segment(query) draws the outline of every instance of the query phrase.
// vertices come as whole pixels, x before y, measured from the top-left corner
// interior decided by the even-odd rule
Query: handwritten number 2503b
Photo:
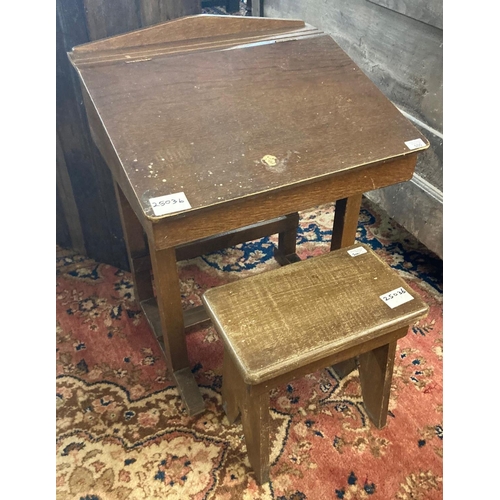
[[[161,206],[162,207],[170,204],[183,203],[185,202],[185,200],[172,198],[172,199],[163,200],[159,202],[154,201],[152,202],[152,206],[153,208]]]

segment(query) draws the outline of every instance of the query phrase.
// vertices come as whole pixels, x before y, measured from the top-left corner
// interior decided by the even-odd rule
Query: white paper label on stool
[[[398,288],[380,296],[380,297],[391,309],[410,301],[413,300],[414,297],[409,294],[402,286]]]
[[[366,253],[367,253],[367,250],[363,247],[358,247],[347,251],[347,253],[353,257]]]
[[[426,146],[425,142],[421,139],[419,138],[410,141],[406,141],[405,144],[410,150],[416,149],[417,148]]]
[[[158,216],[166,214],[185,210],[191,208],[189,201],[188,201],[184,192],[171,194],[148,199],[153,209],[155,215]]]

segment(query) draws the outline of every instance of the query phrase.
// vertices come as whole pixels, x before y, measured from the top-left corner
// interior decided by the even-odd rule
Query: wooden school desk
[[[336,200],[331,249],[337,249],[354,243],[362,193],[411,179],[419,151],[428,148],[428,141],[390,102],[328,35],[302,21],[247,17],[202,15],[178,19],[74,48],[68,55],[80,78],[92,135],[114,177],[137,299],[156,334],[162,340],[166,359],[189,414],[203,411],[203,401],[189,366],[184,327],[203,319],[198,309],[190,319],[183,314],[176,261],[214,248],[210,243],[215,235],[229,247],[239,229],[247,226],[242,238],[253,239],[264,229],[269,234],[280,233],[280,262],[294,261],[296,220],[294,213]],[[153,269],[155,296],[149,273]]]

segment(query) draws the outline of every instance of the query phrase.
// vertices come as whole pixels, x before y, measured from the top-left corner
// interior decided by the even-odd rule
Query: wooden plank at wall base
[[[201,13],[201,0],[186,0],[182,1],[174,0],[142,0],[140,3],[140,11],[141,23],[143,27],[169,20],[177,18]]]
[[[263,0],[247,0],[247,6],[251,11],[251,13],[253,17],[264,17],[263,8]]]
[[[59,189],[56,189],[56,241],[57,245],[63,248],[72,248],[72,243],[71,236],[69,230],[60,196]]]
[[[443,137],[433,133],[415,123],[413,124],[426,136],[430,143],[430,147],[419,155],[417,162],[415,173],[422,177],[426,181],[433,185],[438,191],[443,191]]]
[[[416,175],[411,181],[365,193],[367,198],[381,207],[393,218],[413,235],[430,250],[442,259],[443,255],[443,210],[442,193],[431,186]]]
[[[68,59],[67,52],[74,46],[88,41],[85,14],[82,3],[78,0],[57,1],[56,48],[56,104],[57,132],[78,212],[84,241],[86,255],[96,260],[123,268],[128,269],[125,246],[110,173],[91,139],[77,76]]]
[[[265,0],[264,7],[266,17],[282,17],[292,19],[301,19],[315,26],[329,34],[380,89],[393,102],[436,130],[442,131],[443,56],[442,52],[443,34],[442,30],[365,0],[330,0],[326,3],[321,0]]]
[[[136,29],[140,28],[140,20],[136,2],[119,0],[83,0],[86,13],[86,22],[90,41],[108,37]]]
[[[435,0],[431,1],[427,0],[369,0],[371,2],[425,23],[441,29],[443,28],[443,0]]]
[[[56,59],[57,85],[57,131],[61,150],[59,154],[57,188],[57,243],[63,246],[71,245],[80,252],[83,240],[85,254],[93,259],[128,270],[128,262],[111,175],[107,166],[91,138],[79,83],[75,70],[70,65],[67,54],[73,47],[97,39],[111,36],[178,17],[201,13],[201,0],[56,0],[57,22]],[[61,186],[65,179],[69,179],[69,185]],[[80,230],[82,237],[76,236]]]
[[[67,227],[68,237],[63,239],[58,239],[58,244],[67,248],[72,248],[76,250],[81,254],[85,254],[85,246],[78,209],[75,200],[72,187],[59,138],[57,136],[56,163],[56,178],[57,196],[60,208],[57,211],[57,219],[59,222],[58,227],[63,224]]]

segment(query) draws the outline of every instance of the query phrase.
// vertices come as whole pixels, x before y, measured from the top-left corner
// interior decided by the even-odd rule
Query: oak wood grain
[[[261,45],[267,43],[273,43],[297,40],[301,38],[306,38],[322,33],[315,28],[308,25],[302,28],[279,28],[270,32],[262,31],[245,32],[228,35],[215,35],[209,38],[197,38],[173,42],[120,48],[116,49],[103,50],[98,52],[73,52],[68,55],[78,68],[93,67],[121,62],[128,64],[148,61],[159,56],[169,56],[192,52],[199,53],[220,50],[232,50],[236,48],[248,48],[254,45]]]
[[[259,384],[295,369],[408,325],[425,315],[429,307],[408,288],[407,284],[374,253],[365,245],[359,244],[349,248],[363,247],[367,253],[352,257],[343,249],[206,291],[203,296],[203,301],[225,345],[232,355],[244,381],[248,384]],[[413,296],[413,300],[391,309],[379,296],[402,286]]]
[[[89,95],[84,82],[80,80],[83,100],[85,107],[91,136],[111,172],[113,180],[119,185],[135,215],[140,222],[145,232],[148,236],[152,235],[151,222],[144,218],[142,210],[139,203],[121,166],[120,160],[112,143],[107,136],[105,127]]]
[[[241,412],[245,440],[249,459],[259,484],[269,481],[269,390],[334,363],[347,366],[356,356],[359,361],[359,372],[365,411],[378,429],[386,425],[392,376],[397,340],[407,334],[409,325],[427,314],[428,306],[408,288],[404,281],[366,245],[358,244],[350,247],[332,251],[328,254],[206,291],[203,295],[203,302],[224,344],[222,400],[229,422],[233,423]],[[401,287],[405,288],[413,299],[391,308],[380,296]],[[349,251],[354,249],[361,251],[353,256]]]
[[[247,385],[244,389],[242,397],[243,402],[241,410],[241,417],[249,460],[255,474],[258,483],[262,484],[269,481],[269,433],[270,427],[269,404],[269,393],[255,393],[252,386]]]
[[[402,329],[389,332],[373,338],[365,338],[364,342],[359,342],[329,355],[323,357],[301,366],[295,367],[290,366],[289,371],[285,371],[281,374],[258,384],[251,384],[255,393],[264,393],[274,388],[300,378],[306,375],[322,369],[343,363],[360,356],[362,354],[382,347],[403,337],[407,334],[408,329]]]
[[[147,218],[153,220],[176,218],[178,214],[154,215],[149,198],[180,192],[185,193],[194,212],[268,192],[308,183],[346,171],[415,153],[404,144],[407,140],[421,138],[426,149],[428,143],[425,138],[381,93],[328,35],[317,34],[308,38],[229,50],[212,50],[207,53],[164,54],[130,63],[119,61],[101,65],[79,67],[78,61],[74,60],[108,136],[112,143],[133,192]],[[162,24],[166,34],[174,27],[204,20],[197,16]],[[134,36],[146,36],[146,30],[139,30]]]
[[[243,382],[234,365],[233,359],[229,354],[227,350],[224,351],[223,366],[222,402],[222,404],[226,415],[230,424],[233,424],[238,418],[241,413],[241,399],[244,395],[245,387]]]
[[[263,31],[286,28],[293,29],[305,27],[304,21],[298,20],[272,19],[256,20],[248,17],[236,16],[193,15],[188,19],[183,18],[159,24],[124,34],[93,42],[79,45],[72,50],[76,53],[91,52],[100,52],[100,51],[168,43],[196,39],[214,37],[222,35],[228,36],[244,32]]]
[[[207,242],[209,238],[340,199],[333,247],[353,242],[361,193],[411,179],[419,151],[429,147],[424,136],[393,106],[329,36],[301,21],[237,17],[193,16],[161,24],[74,48],[69,55],[80,79],[92,136],[148,239],[148,244],[159,305],[151,311],[156,330],[161,330],[168,365],[179,377],[189,397],[183,398],[196,410],[201,396],[192,393],[194,385],[189,369],[176,262],[177,249],[197,241]],[[180,192],[186,194],[191,209],[155,216],[150,198]],[[326,358],[303,358],[309,367],[320,361],[341,361],[362,351],[355,343],[327,353]],[[285,254],[294,244],[291,227],[278,238]],[[366,339],[365,346],[379,347],[387,332],[380,330],[376,339]],[[134,256],[137,269],[145,270],[149,263],[146,256]],[[420,148],[411,151],[404,142],[419,137],[423,142]],[[266,385],[266,379],[251,390],[257,395]],[[271,369],[276,381],[282,375]]]
[[[334,250],[351,245],[356,238],[357,229],[361,204],[362,198],[362,194],[358,194],[351,197],[338,200],[335,205],[335,214],[334,212],[335,223],[333,229],[331,243],[331,250]]]
[[[290,363],[290,370],[256,385],[245,383],[229,348],[225,346],[224,353],[222,391],[223,406],[230,423],[234,423],[241,413],[244,422],[243,429],[250,462],[260,484],[269,480],[269,390],[287,384],[295,379],[331,365],[332,363],[352,358],[354,354],[364,355],[362,392],[364,404],[369,417],[377,427],[383,427],[386,421],[394,356],[394,348],[398,339],[406,335],[408,328],[403,328],[372,339],[368,339],[346,349],[296,368]],[[250,405],[250,410],[245,411],[245,404]]]
[[[150,252],[155,284],[156,295],[167,362],[172,364],[167,368],[172,372],[189,367],[189,363],[184,335],[184,327],[179,280],[177,272],[177,263],[175,253],[175,248],[158,251],[154,250],[152,245],[150,245]],[[176,278],[168,280],[170,276]]]
[[[149,252],[144,232],[141,224],[131,207],[123,192],[115,181],[115,192],[118,204],[120,218],[125,237],[125,240],[134,289],[135,300],[140,303],[153,297],[154,293],[152,283],[151,271],[152,267],[150,261],[144,266],[144,260],[149,258]]]
[[[155,235],[155,243],[158,249],[173,246],[203,238],[219,232],[230,231],[234,229],[270,219],[295,210],[299,211],[378,188],[409,180],[413,176],[416,160],[416,154],[410,154],[385,163],[356,168],[327,177],[320,177],[306,184],[300,184],[253,195],[239,200],[232,201],[229,209],[227,204],[221,204],[202,211],[188,211],[160,221],[153,221],[152,230]],[[189,233],[184,229],[189,223]]]
[[[382,428],[386,425],[392,377],[396,348],[396,340],[377,349],[366,352],[359,356],[359,373],[364,405],[366,411],[370,419],[377,428]],[[407,326],[402,333],[406,334]]]

